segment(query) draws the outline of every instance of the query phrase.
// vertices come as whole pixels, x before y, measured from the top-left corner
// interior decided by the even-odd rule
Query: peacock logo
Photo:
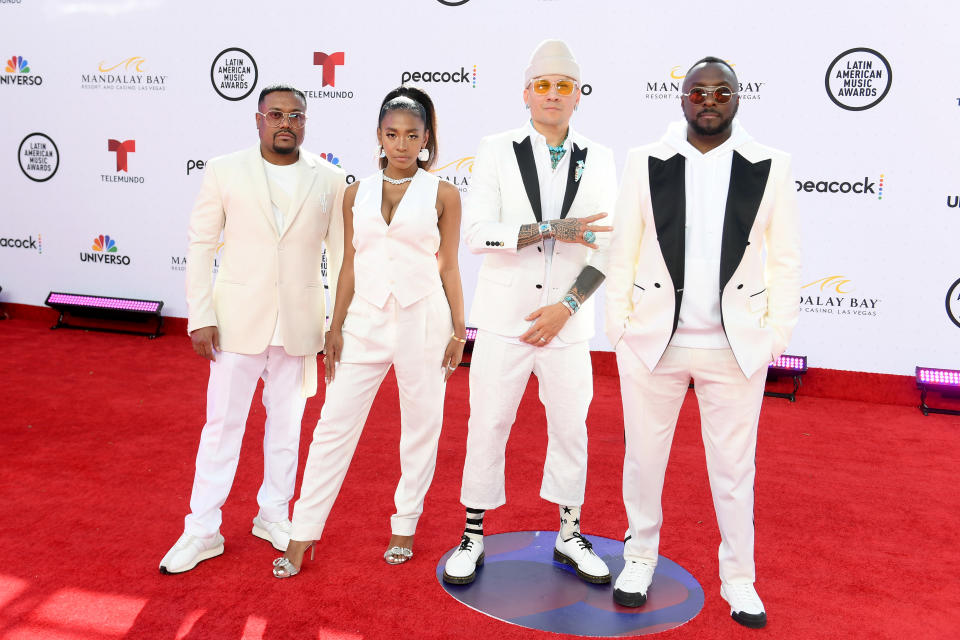
[[[28,61],[21,56],[13,55],[7,62],[5,70],[8,73],[21,73],[26,74],[30,73],[30,69]]]
[[[92,246],[93,251],[109,253],[116,253],[118,251],[115,240],[108,235],[100,235],[94,238]]]

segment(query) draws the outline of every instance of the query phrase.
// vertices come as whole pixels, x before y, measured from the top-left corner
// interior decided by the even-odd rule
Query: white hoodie
[[[670,124],[662,141],[685,157],[685,194],[686,200],[685,255],[683,293],[677,330],[671,341],[672,346],[712,349],[730,348],[722,328],[719,281],[722,234],[732,162],[732,151],[753,139],[735,119],[732,124],[731,136],[722,144],[706,153],[701,153],[687,141],[687,121],[681,121]]]

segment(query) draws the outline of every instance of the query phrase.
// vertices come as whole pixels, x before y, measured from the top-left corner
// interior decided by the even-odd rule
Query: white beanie
[[[524,73],[524,87],[534,78],[546,75],[565,75],[580,83],[580,68],[567,44],[561,40],[545,40],[537,46]]]

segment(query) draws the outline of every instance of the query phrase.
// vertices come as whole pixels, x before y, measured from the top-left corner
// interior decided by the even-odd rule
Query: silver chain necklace
[[[415,176],[412,176],[398,179],[390,178],[384,173],[382,177],[384,181],[396,185],[400,185],[409,182],[413,180]]]

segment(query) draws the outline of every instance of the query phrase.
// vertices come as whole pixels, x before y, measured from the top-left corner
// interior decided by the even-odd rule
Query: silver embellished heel
[[[280,579],[290,578],[298,574],[301,569],[296,567],[284,556],[274,560],[272,572],[274,577]],[[309,545],[310,553],[310,560],[313,561],[315,556],[315,550],[316,540]],[[306,554],[306,548],[303,553]],[[301,559],[301,567],[303,561]]]

